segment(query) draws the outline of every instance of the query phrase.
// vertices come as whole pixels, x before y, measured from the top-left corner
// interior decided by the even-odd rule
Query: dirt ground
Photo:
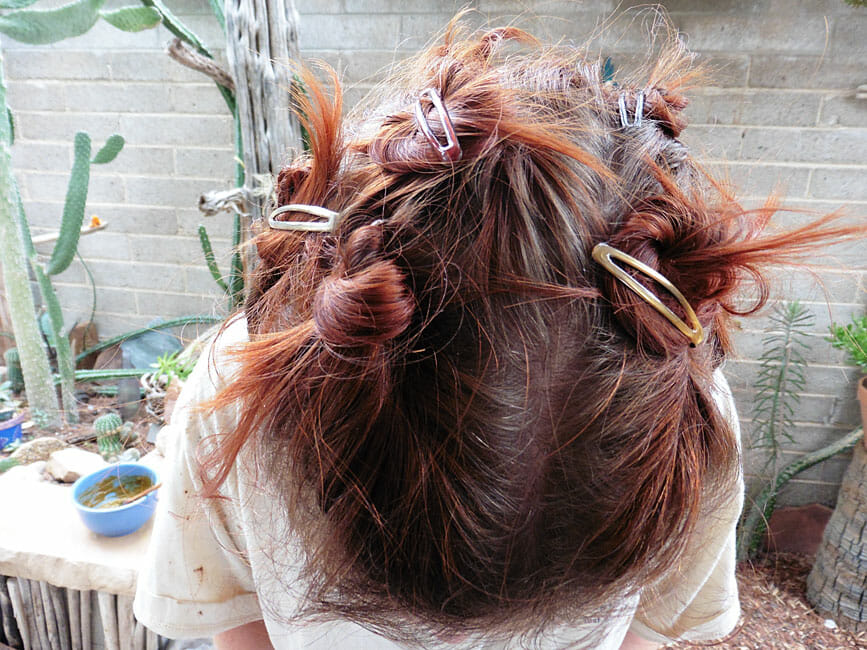
[[[812,558],[802,556],[778,554],[763,559],[752,565],[741,565],[737,573],[741,593],[742,619],[737,629],[726,638],[718,642],[697,644],[675,644],[666,647],[673,649],[715,648],[721,650],[832,650],[856,648],[867,649],[867,634],[855,635],[833,625],[812,610],[805,596],[807,576],[812,565]]]

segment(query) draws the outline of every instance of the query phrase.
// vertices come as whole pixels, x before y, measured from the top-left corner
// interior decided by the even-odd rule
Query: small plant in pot
[[[863,429],[867,432],[867,315],[857,318],[853,318],[853,322],[844,326],[832,324],[830,341],[835,348],[842,349],[848,352],[850,359],[861,371],[864,375],[858,380],[857,396],[860,403],[861,414]],[[865,432],[864,444],[867,449],[867,434]]]
[[[175,400],[180,388],[193,369],[196,361],[185,351],[180,351],[158,357],[156,364],[151,364],[155,371],[141,376],[141,385],[145,393],[146,409],[149,415],[163,419],[166,402]]]

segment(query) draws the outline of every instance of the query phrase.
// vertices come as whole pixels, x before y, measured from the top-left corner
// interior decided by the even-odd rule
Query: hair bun
[[[688,104],[688,99],[684,96],[666,89],[654,87],[647,91],[645,99],[646,117],[655,120],[663,131],[671,137],[677,138],[687,125],[687,119],[682,115],[682,111]]]
[[[316,292],[313,303],[313,319],[318,336],[329,345],[337,347],[357,347],[383,344],[404,332],[410,324],[415,307],[404,280],[404,275],[392,260],[375,258],[381,255],[381,229],[374,226],[364,226],[355,231],[340,254],[342,259],[332,274],[325,278]]]

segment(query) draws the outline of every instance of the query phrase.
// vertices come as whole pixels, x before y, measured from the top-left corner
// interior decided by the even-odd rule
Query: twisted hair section
[[[675,563],[701,515],[730,499],[738,477],[737,444],[713,397],[711,376],[729,347],[728,316],[754,310],[767,298],[766,266],[796,258],[831,240],[864,236],[864,228],[841,225],[832,215],[788,233],[764,234],[775,204],[749,211],[706,175],[676,138],[684,128],[685,86],[690,79],[689,54],[675,46],[659,61],[644,89],[603,83],[599,63],[570,48],[546,48],[515,27],[471,35],[456,22],[439,43],[410,60],[343,127],[339,84],[332,78],[333,96],[307,71],[302,76],[307,94],[298,98],[311,150],[279,175],[278,204],[313,203],[341,213],[334,233],[264,232],[255,241],[261,260],[246,309],[251,341],[238,353],[241,369],[211,406],[243,405],[237,429],[220,433],[220,445],[203,466],[213,495],[241,457],[258,463],[285,498],[286,515],[307,554],[305,616],[344,616],[399,640],[446,632],[516,637],[568,620],[577,623],[616,614],[625,597],[664,575]],[[604,241],[650,266],[674,283],[694,310],[709,340],[695,348],[663,316],[591,260],[591,250]],[[461,160],[445,160],[418,127],[414,106],[427,87],[438,91],[462,151]],[[624,127],[619,116],[620,95],[633,113],[639,89],[645,98],[641,123]],[[634,274],[678,315],[682,307],[650,279]],[[756,304],[742,309],[737,299],[746,285],[756,288]],[[428,115],[435,137],[443,142],[442,120]]]

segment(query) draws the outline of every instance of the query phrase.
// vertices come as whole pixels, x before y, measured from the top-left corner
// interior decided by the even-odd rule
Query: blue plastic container
[[[24,420],[24,414],[22,413],[10,419],[0,422],[0,449],[13,442],[21,439],[22,431],[22,424]]]
[[[156,507],[158,490],[150,493],[144,497],[126,505],[110,508],[93,508],[82,505],[79,500],[81,493],[110,475],[115,475],[120,478],[143,475],[148,476],[153,484],[158,483],[157,475],[151,468],[139,463],[118,463],[79,478],[73,485],[73,498],[76,508],[84,523],[90,530],[104,536],[115,537],[129,534],[136,531],[150,519]]]

